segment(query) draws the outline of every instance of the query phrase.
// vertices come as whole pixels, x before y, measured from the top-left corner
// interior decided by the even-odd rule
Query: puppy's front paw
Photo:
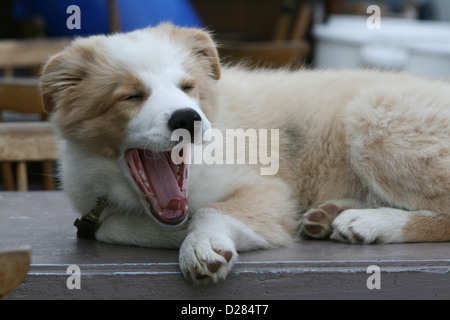
[[[232,240],[227,237],[213,236],[198,232],[193,232],[188,235],[181,246],[179,261],[181,270],[185,278],[197,285],[213,282],[215,283],[222,279],[225,279],[232,267],[238,256]]]

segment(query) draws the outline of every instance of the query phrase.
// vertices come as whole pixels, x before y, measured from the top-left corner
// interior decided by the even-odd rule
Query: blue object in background
[[[50,37],[63,36],[85,36],[93,34],[104,33],[108,32],[109,21],[106,0],[14,0],[13,5],[13,16],[17,19],[25,19],[40,15],[45,21],[45,29],[46,35]],[[71,15],[65,12],[70,5],[79,5],[81,13],[81,29],[68,29],[66,25],[67,20]]]
[[[149,25],[156,25],[162,22],[170,21],[176,25],[191,27],[201,27],[203,26],[200,19],[188,0],[117,0],[118,4],[121,27],[123,31],[129,31],[145,27]]]
[[[24,19],[39,15],[43,17],[46,24],[45,29],[47,37],[60,37],[85,36],[109,32],[109,17],[107,0],[13,0],[13,16],[17,19]],[[116,0],[121,29],[123,31],[130,31],[151,25],[155,25],[164,21],[170,21],[179,26],[202,27],[202,23],[195,11],[190,4],[188,0]],[[81,16],[81,29],[72,29],[67,28],[66,23],[71,14],[66,12],[69,5],[76,5],[80,8]]]

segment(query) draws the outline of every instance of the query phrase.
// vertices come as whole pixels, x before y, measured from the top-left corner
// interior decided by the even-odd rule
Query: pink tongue
[[[180,190],[180,187],[172,167],[169,163],[168,154],[164,153],[156,153],[147,150],[142,152],[141,159],[145,170],[149,178],[152,189],[158,202],[164,213],[170,215],[170,213],[163,209],[173,210],[179,210],[184,208],[188,201],[187,199]]]

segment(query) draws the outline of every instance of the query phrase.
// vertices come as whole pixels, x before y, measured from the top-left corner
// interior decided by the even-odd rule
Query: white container
[[[450,23],[444,22],[418,21],[394,18],[387,18],[381,17],[381,29],[368,29],[367,24],[368,17],[346,16],[331,16],[328,23],[313,26],[313,34],[316,40],[315,57],[315,68],[354,68],[369,67],[400,70],[431,77],[440,78],[450,78]]]
[[[436,16],[437,20],[450,21],[450,10],[449,1],[447,0],[435,0],[433,1],[434,9],[434,15]]]

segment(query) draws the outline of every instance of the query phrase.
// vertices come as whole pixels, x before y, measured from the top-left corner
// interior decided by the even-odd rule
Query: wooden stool
[[[20,248],[9,250],[0,251],[0,299],[4,299],[8,293],[18,286],[25,278],[28,272],[31,260],[31,247],[24,247]]]

